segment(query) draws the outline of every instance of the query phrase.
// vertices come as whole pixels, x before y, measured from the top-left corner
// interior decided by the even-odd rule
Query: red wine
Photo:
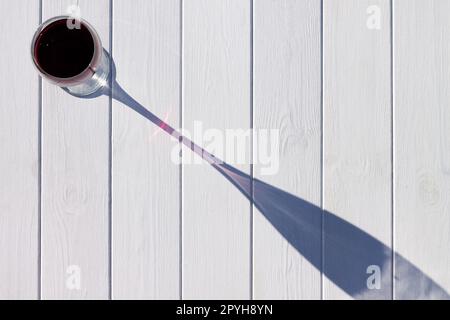
[[[76,76],[80,74],[89,67],[94,55],[94,39],[89,29],[80,21],[80,28],[69,29],[67,23],[67,19],[62,19],[54,22],[45,27],[38,36],[35,43],[34,52],[36,62],[43,71],[52,76],[60,78],[68,78]]]

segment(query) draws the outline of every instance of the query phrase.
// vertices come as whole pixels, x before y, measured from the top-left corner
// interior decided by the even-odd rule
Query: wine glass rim
[[[42,76],[54,83],[63,85],[66,84],[75,85],[73,84],[81,83],[93,75],[100,61],[102,53],[102,47],[100,37],[91,24],[90,24],[85,20],[81,18],[74,18],[73,16],[65,15],[60,15],[48,19],[39,25],[33,36],[31,44],[31,56],[34,65]],[[35,52],[36,43],[43,30],[44,30],[52,24],[58,21],[72,19],[79,20],[87,29],[90,33],[94,42],[94,51],[91,60],[85,69],[75,76],[69,77],[58,77],[48,73],[39,64]]]

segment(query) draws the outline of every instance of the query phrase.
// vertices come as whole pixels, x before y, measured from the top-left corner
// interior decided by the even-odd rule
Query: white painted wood
[[[278,1],[264,0],[254,2],[254,126],[256,136],[259,129],[279,129],[279,170],[271,175],[264,175],[263,169],[268,165],[257,162],[254,166],[254,177],[320,207],[321,197],[321,6],[321,0],[302,1],[288,0]],[[320,268],[321,242],[308,240],[314,261],[319,263],[319,270],[282,236],[270,222],[271,211],[263,213],[254,207],[254,249],[253,282],[255,299],[321,299],[321,275]],[[319,209],[313,227],[320,241],[321,229],[321,213]],[[255,187],[255,201],[260,203],[266,195],[259,193]],[[260,148],[265,150],[268,146],[254,143],[254,156]],[[269,201],[286,201],[281,198],[276,198]],[[295,230],[299,237],[302,230]]]
[[[450,201],[447,195],[450,190],[450,43],[449,1],[443,0],[393,0],[393,48],[394,107],[391,103],[391,21],[390,0],[322,0],[277,0],[254,0],[236,0],[159,0],[113,1],[113,31],[110,27],[110,0],[80,1],[82,17],[93,23],[108,50],[111,30],[118,83],[157,116],[175,127],[182,125],[193,134],[195,121],[201,121],[204,129],[249,129],[252,122],[255,129],[280,129],[280,170],[274,175],[262,175],[263,163],[254,164],[255,205],[253,212],[248,198],[207,163],[177,165],[170,160],[176,143],[145,118],[115,101],[111,112],[107,96],[82,101],[43,81],[42,93],[42,121],[39,117],[39,81],[29,56],[31,39],[39,20],[39,1],[0,1],[1,26],[14,31],[1,33],[0,72],[0,299],[73,299],[131,299],[221,299],[391,298],[392,289],[396,299],[415,298],[450,298]],[[64,13],[77,0],[42,0],[43,20]],[[381,289],[368,291],[366,267],[370,264],[381,266]],[[70,290],[66,283],[79,266],[82,288]],[[39,191],[39,120],[42,124],[42,187]],[[380,29],[367,29],[367,22],[380,8]],[[225,155],[211,149],[211,143],[193,135],[193,140],[223,159]],[[391,237],[395,246],[395,281],[392,287]],[[112,161],[112,195],[109,194],[109,157]],[[229,163],[249,175],[251,166]],[[41,226],[39,230],[39,195],[42,191]],[[394,202],[392,198],[392,160],[394,160]],[[184,159],[191,158],[192,151],[183,149]],[[252,17],[253,21],[253,89],[252,82]],[[112,221],[110,226],[109,199],[112,203]],[[323,80],[323,110],[321,106],[321,80]],[[253,158],[261,146],[253,144]],[[252,145],[246,144],[247,161]]]
[[[39,204],[38,181],[39,165],[38,160],[38,128],[39,122],[38,77],[32,65],[30,54],[30,45],[33,34],[39,23],[39,2],[29,0],[18,3],[9,1],[0,1],[0,19],[3,30],[0,34],[0,41],[2,45],[0,61],[0,216],[0,299],[34,299],[38,297],[38,208]]]
[[[250,125],[250,1],[234,0],[226,1],[214,0],[183,1],[183,127],[193,133],[195,121],[200,121],[204,130],[214,128],[224,133],[224,129],[248,129]],[[250,203],[235,187],[205,162],[201,164],[183,164],[183,237],[182,241],[183,253],[182,297],[187,299],[196,298],[207,299],[228,298],[241,299],[250,297]],[[249,173],[249,164],[238,167]],[[208,144],[202,145],[210,152],[215,151]],[[185,149],[183,158],[190,157],[190,151]],[[201,145],[202,139],[194,136],[193,140]],[[223,158],[223,154],[214,152],[217,157]],[[245,149],[250,151],[250,145]]]
[[[113,194],[113,299],[176,299],[180,297],[180,173],[180,166],[171,161],[171,152],[175,144],[165,132],[136,112],[118,102],[113,102]],[[131,3],[126,0],[115,0],[114,8],[113,56],[117,70],[117,81],[127,92],[151,111],[174,127],[178,127],[181,107],[180,100],[180,59],[181,5],[180,0],[141,0]]]
[[[58,87],[44,82],[43,88],[42,197],[42,299],[107,299],[109,290],[109,247],[108,243],[109,217],[108,203],[109,195],[108,179],[109,137],[109,102],[107,97],[101,97],[91,100],[84,100],[70,96]],[[81,16],[92,24],[99,34],[105,48],[109,48],[109,0],[100,0],[94,1],[80,0]],[[43,0],[43,20],[56,15],[65,14],[67,9],[75,1]],[[80,289],[70,289],[66,282],[71,274],[75,276],[77,272],[79,267],[81,278]]]
[[[450,1],[404,1],[400,0],[394,2],[394,80],[395,96],[394,100],[395,122],[395,250],[435,282],[434,286],[424,285],[417,280],[412,287],[403,281],[409,270],[403,270],[400,264],[401,260],[396,258],[395,299],[410,298],[435,298],[442,297],[438,286],[447,291],[447,299],[450,291],[450,199],[448,195],[450,190],[450,159],[449,154],[450,138],[450,43],[450,23],[448,16],[450,9]]]
[[[390,14],[390,3],[386,0],[351,0],[341,1],[325,0],[323,10],[323,36],[324,104],[323,108],[324,166],[323,198],[324,208],[328,213],[324,215],[324,272],[323,295],[324,299],[359,298],[391,298],[392,273],[391,268],[391,115]],[[366,272],[368,265],[376,265],[381,269],[382,281],[380,290],[368,290],[366,281],[369,276]],[[370,29],[367,25],[369,20],[378,9],[380,14],[380,29]],[[358,231],[355,227],[360,228],[365,234]],[[345,220],[334,219],[335,216]]]

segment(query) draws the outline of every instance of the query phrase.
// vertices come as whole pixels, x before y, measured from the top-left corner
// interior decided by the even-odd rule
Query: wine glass
[[[63,88],[70,93],[76,96],[87,96],[97,91],[108,83],[110,64],[109,58],[102,46],[100,38],[98,34],[92,26],[86,21],[80,18],[75,19],[71,16],[61,15],[52,18],[42,23],[38,28],[33,37],[31,47],[31,55],[34,64],[41,76],[50,82]]]

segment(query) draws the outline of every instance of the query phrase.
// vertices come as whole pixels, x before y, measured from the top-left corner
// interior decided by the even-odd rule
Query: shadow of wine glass
[[[393,292],[393,275],[395,279],[395,299],[450,299],[449,294],[439,285],[405,258],[363,230],[331,213],[309,202],[255,178],[227,164],[181,135],[178,131],[148,110],[128,94],[116,81],[116,70],[113,60],[110,59],[110,82],[96,92],[88,96],[77,96],[86,99],[90,99],[105,95],[127,106],[149,120],[171,136],[200,156],[218,171],[245,195],[280,234],[305,258],[331,281],[353,298],[362,299],[391,299]],[[395,265],[395,274],[393,274],[393,265]],[[105,54],[110,57],[105,49]]]

